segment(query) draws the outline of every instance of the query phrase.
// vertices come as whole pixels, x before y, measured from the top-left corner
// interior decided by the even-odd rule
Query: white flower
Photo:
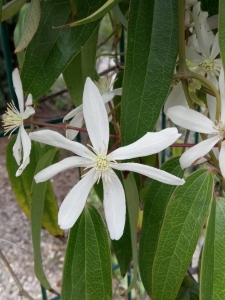
[[[111,111],[110,110],[108,104],[108,102],[112,100],[113,99],[115,95],[122,95],[122,88],[112,90],[111,91],[113,82],[111,82],[111,78],[105,77],[100,79],[99,80],[99,81],[95,83],[99,90],[102,96],[103,101],[106,105],[107,112]],[[80,105],[80,106],[76,108],[70,112],[64,117],[63,122],[68,121],[66,120],[72,119],[68,125],[80,128],[83,126],[84,122],[83,109],[83,105]],[[67,131],[66,129],[66,137],[72,140],[76,137],[79,131],[72,130],[68,129]],[[109,121],[111,121],[111,117],[110,116]]]
[[[134,143],[124,147],[119,148],[107,155],[109,139],[109,126],[107,113],[99,91],[90,78],[87,78],[84,89],[83,100],[83,112],[86,125],[92,145],[93,152],[81,144],[67,139],[57,132],[46,130],[34,133],[30,133],[30,138],[34,140],[54,146],[63,148],[74,152],[77,156],[67,158],[43,170],[35,176],[35,182],[41,182],[46,181],[62,171],[76,167],[85,167],[90,169],[76,185],[71,190],[68,194],[60,207],[58,219],[59,224],[62,229],[68,229],[72,227],[81,213],[85,205],[90,190],[95,183],[102,179],[104,191],[104,205],[106,220],[111,238],[117,240],[122,236],[124,228],[126,208],[125,207],[125,194],[121,183],[113,169],[124,171],[134,171],[165,183],[175,185],[182,185],[185,181],[164,171],[148,166],[136,163],[117,163],[116,160],[130,159],[136,157],[146,156],[159,152],[167,147],[177,140],[180,135],[175,128],[169,128],[156,133],[148,133]]]
[[[12,74],[13,83],[14,87],[17,97],[19,105],[19,111],[15,106],[13,102],[9,103],[6,113],[2,116],[3,126],[6,134],[11,131],[9,138],[13,132],[18,128],[18,132],[16,141],[13,147],[13,154],[15,158],[18,165],[20,166],[16,173],[16,176],[20,176],[27,165],[29,164],[30,160],[29,156],[31,149],[31,142],[29,137],[24,128],[23,124],[23,120],[27,119],[35,112],[32,106],[32,96],[30,93],[25,104],[25,111],[24,108],[24,101],[22,85],[18,69],[15,69]],[[22,164],[20,163],[22,159]]]
[[[224,71],[222,67],[220,75],[219,81],[221,100],[221,115],[219,123],[213,121],[200,113],[188,108],[181,106],[175,106],[168,109],[167,114],[170,119],[176,124],[190,130],[197,132],[204,133],[210,135],[207,139],[201,142],[188,150],[181,156],[180,160],[181,166],[183,169],[188,167],[192,165],[200,159],[210,151],[214,146],[214,145],[220,141],[222,141],[222,146],[220,150],[219,157],[219,163],[222,175],[225,179],[225,141],[223,141],[225,137],[225,92],[224,75]]]

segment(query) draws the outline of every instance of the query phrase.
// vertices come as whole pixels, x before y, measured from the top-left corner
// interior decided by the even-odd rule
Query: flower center
[[[15,105],[12,100],[12,102],[8,103],[7,107],[7,111],[6,112],[2,117],[3,126],[6,134],[11,130],[13,130],[11,133],[23,123],[23,119],[22,116],[15,106]]]
[[[96,170],[100,172],[103,172],[109,169],[109,160],[105,157],[98,157],[97,159],[96,166]]]
[[[205,59],[201,65],[203,70],[207,73],[214,70],[214,61],[210,59]]]
[[[218,130],[218,134],[223,140],[225,137],[225,124],[224,123],[220,121],[219,123],[216,123],[216,129]]]

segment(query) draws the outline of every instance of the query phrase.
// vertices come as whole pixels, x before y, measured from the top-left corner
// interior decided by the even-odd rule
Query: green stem
[[[188,68],[186,63],[185,52],[185,0],[179,0],[178,3],[178,25],[179,43],[179,72],[183,72],[188,71]]]

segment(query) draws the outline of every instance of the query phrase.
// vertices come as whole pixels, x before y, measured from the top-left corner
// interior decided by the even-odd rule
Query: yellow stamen
[[[13,101],[7,104],[7,109],[6,113],[2,116],[2,120],[5,133],[5,136],[11,129],[12,131],[9,136],[10,137],[13,131],[14,131],[23,123],[23,119],[21,114],[20,113],[17,109]]]

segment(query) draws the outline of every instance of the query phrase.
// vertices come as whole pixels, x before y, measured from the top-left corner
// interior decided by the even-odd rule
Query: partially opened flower
[[[29,137],[24,128],[23,121],[31,116],[35,112],[32,106],[33,99],[31,94],[29,94],[24,109],[24,101],[22,85],[18,69],[15,69],[12,74],[13,83],[14,87],[17,97],[19,106],[19,111],[16,107],[13,101],[10,103],[8,105],[6,113],[2,116],[3,126],[6,134],[11,131],[9,138],[13,132],[19,128],[16,141],[13,147],[13,154],[15,158],[18,165],[20,165],[19,169],[17,170],[16,175],[17,176],[21,175],[23,171],[30,161],[31,142]]]
[[[107,113],[99,91],[94,83],[88,77],[84,86],[83,102],[83,111],[87,129],[92,144],[91,148],[93,152],[81,144],[67,139],[57,132],[46,130],[30,134],[31,139],[44,143],[69,150],[79,155],[67,158],[39,172],[35,177],[35,182],[42,182],[51,178],[62,171],[76,167],[83,167],[90,169],[76,185],[71,190],[60,207],[58,219],[59,224],[62,229],[68,229],[72,227],[78,218],[82,211],[86,202],[90,190],[95,183],[102,179],[104,192],[104,205],[106,220],[111,238],[117,240],[122,236],[124,228],[126,208],[125,207],[125,196],[122,184],[113,169],[124,171],[134,171],[165,183],[175,185],[182,185],[185,181],[164,171],[148,166],[136,163],[122,163],[116,162],[117,160],[130,159],[136,157],[145,156],[157,153],[164,149],[177,140],[180,135],[175,128],[169,128],[156,133],[148,133],[134,143],[124,147],[119,148],[108,154],[109,132],[109,126]]]
[[[112,85],[113,83],[110,78],[106,77],[102,78],[100,78],[98,82],[95,82],[96,86],[98,87],[99,91],[102,96],[103,102],[104,102],[106,106],[107,112],[109,112],[110,108],[109,110],[108,102],[112,100],[113,99],[115,95],[122,95],[122,88],[114,89],[112,89]],[[69,124],[71,126],[77,127],[79,128],[83,126],[84,122],[83,109],[83,105],[80,105],[80,106],[76,108],[67,114],[64,118],[63,122],[72,119]],[[79,131],[69,129],[67,130],[66,131],[66,137],[72,140],[76,137]],[[111,119],[110,117],[109,122]]]
[[[225,179],[225,141],[223,141],[225,137],[225,96],[224,75],[224,71],[222,67],[220,75],[219,80],[221,99],[221,114],[219,122],[214,122],[202,114],[191,109],[187,108],[183,106],[175,106],[168,109],[167,112],[168,117],[176,124],[190,130],[197,132],[204,133],[209,135],[207,139],[201,142],[188,150],[181,156],[180,160],[181,166],[183,169],[188,167],[199,161],[203,157],[214,147],[214,145],[220,141],[222,141],[222,146],[219,155],[219,163],[222,175]]]

